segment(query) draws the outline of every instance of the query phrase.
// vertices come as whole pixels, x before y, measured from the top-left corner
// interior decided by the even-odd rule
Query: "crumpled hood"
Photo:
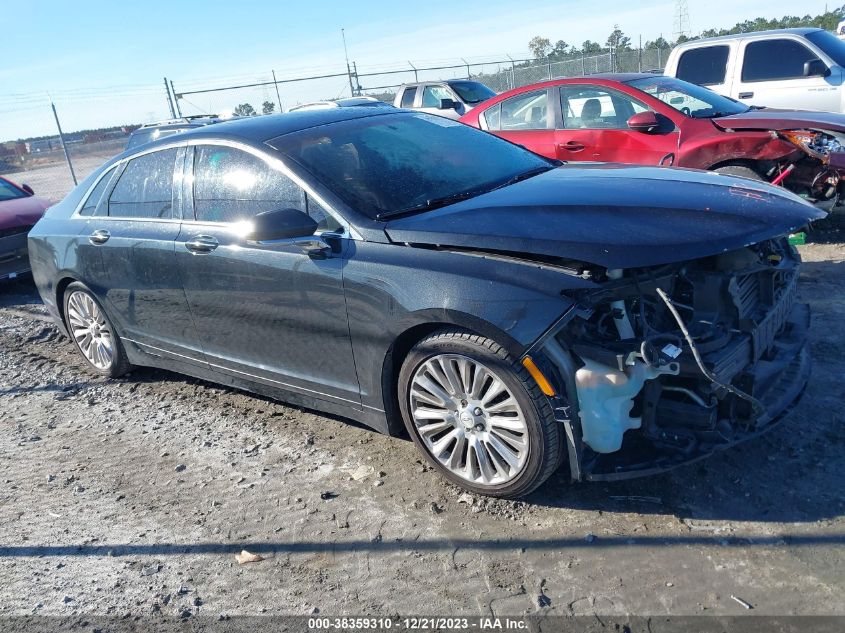
[[[827,130],[839,132],[845,132],[845,115],[827,112],[784,110],[769,108],[764,108],[739,114],[711,119],[714,124],[721,129],[750,130],[772,130],[776,131],[807,128],[819,130]]]
[[[30,226],[35,224],[42,216],[51,203],[47,200],[34,196],[10,200],[0,201],[0,230],[10,229],[21,226]]]
[[[391,241],[560,257],[613,268],[642,267],[706,257],[791,232],[826,214],[786,190],[750,180],[703,171],[643,166],[595,164],[564,166],[516,184],[444,208],[390,221],[384,230]]]

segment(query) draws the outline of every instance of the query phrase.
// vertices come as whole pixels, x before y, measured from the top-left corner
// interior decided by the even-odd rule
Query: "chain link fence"
[[[335,99],[353,94],[370,95],[391,103],[397,89],[402,83],[456,79],[473,79],[498,92],[550,79],[590,75],[605,72],[661,72],[669,50],[646,49],[613,53],[608,51],[561,60],[513,59],[509,56],[495,60],[463,59],[458,62],[424,65],[407,62],[360,68],[353,63],[348,69],[335,67],[302,69],[299,73],[269,71],[220,79],[224,85],[210,85],[210,81],[200,79],[95,89],[82,88],[54,92],[51,98],[44,94],[0,96],[0,116],[14,117],[16,129],[47,129],[46,136],[15,141],[0,142],[0,173],[13,180],[31,185],[39,195],[58,201],[72,188],[74,176],[79,182],[106,160],[124,149],[130,133],[141,124],[182,116],[209,114],[259,114],[282,112],[297,104],[313,101]],[[105,114],[113,111],[125,112],[128,119],[123,125],[104,127]],[[58,118],[61,122],[68,160],[57,132]],[[51,101],[56,103],[57,112],[54,116]]]

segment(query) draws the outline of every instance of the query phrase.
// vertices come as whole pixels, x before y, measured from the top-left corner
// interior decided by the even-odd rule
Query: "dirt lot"
[[[82,372],[71,345],[46,318],[31,284],[26,279],[0,288],[0,581],[0,616],[38,614],[210,616],[245,614],[443,614],[749,614],[731,595],[749,603],[757,614],[845,614],[845,487],[845,435],[842,386],[845,368],[845,246],[828,244],[803,247],[802,294],[813,306],[814,375],[802,403],[779,428],[762,439],[669,474],[625,483],[570,485],[562,471],[522,503],[467,498],[422,464],[410,442],[381,436],[351,424],[163,371],[139,369],[123,380],[107,381]],[[243,549],[263,555],[264,561],[241,565],[234,558]]]

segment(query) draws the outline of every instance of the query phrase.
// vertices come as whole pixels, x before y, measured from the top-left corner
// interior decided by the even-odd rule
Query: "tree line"
[[[644,43],[642,49],[659,49],[668,50],[678,44],[696,39],[767,30],[804,27],[816,27],[831,31],[835,31],[845,12],[845,5],[838,8],[815,16],[786,16],[769,19],[761,17],[737,23],[733,27],[718,29],[713,28],[705,30],[696,36],[682,35],[674,41],[667,41],[662,36]],[[579,45],[569,43],[564,40],[557,40],[553,45],[550,39],[539,35],[532,38],[527,45],[533,57],[553,61],[560,61],[585,56],[609,52],[617,53],[635,50],[631,38],[624,33],[617,24],[603,45],[588,39]]]

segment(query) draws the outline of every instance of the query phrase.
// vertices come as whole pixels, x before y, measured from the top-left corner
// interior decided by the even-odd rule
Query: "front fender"
[[[385,392],[383,374],[386,363],[401,364],[401,359],[393,358],[397,341],[403,340],[409,332],[423,332],[420,337],[438,325],[453,325],[473,331],[495,340],[518,358],[538,339],[573,305],[573,301],[560,293],[567,290],[596,287],[592,282],[549,267],[456,252],[373,242],[355,242],[344,265],[344,285],[351,336],[363,405],[384,410],[394,394]]]

